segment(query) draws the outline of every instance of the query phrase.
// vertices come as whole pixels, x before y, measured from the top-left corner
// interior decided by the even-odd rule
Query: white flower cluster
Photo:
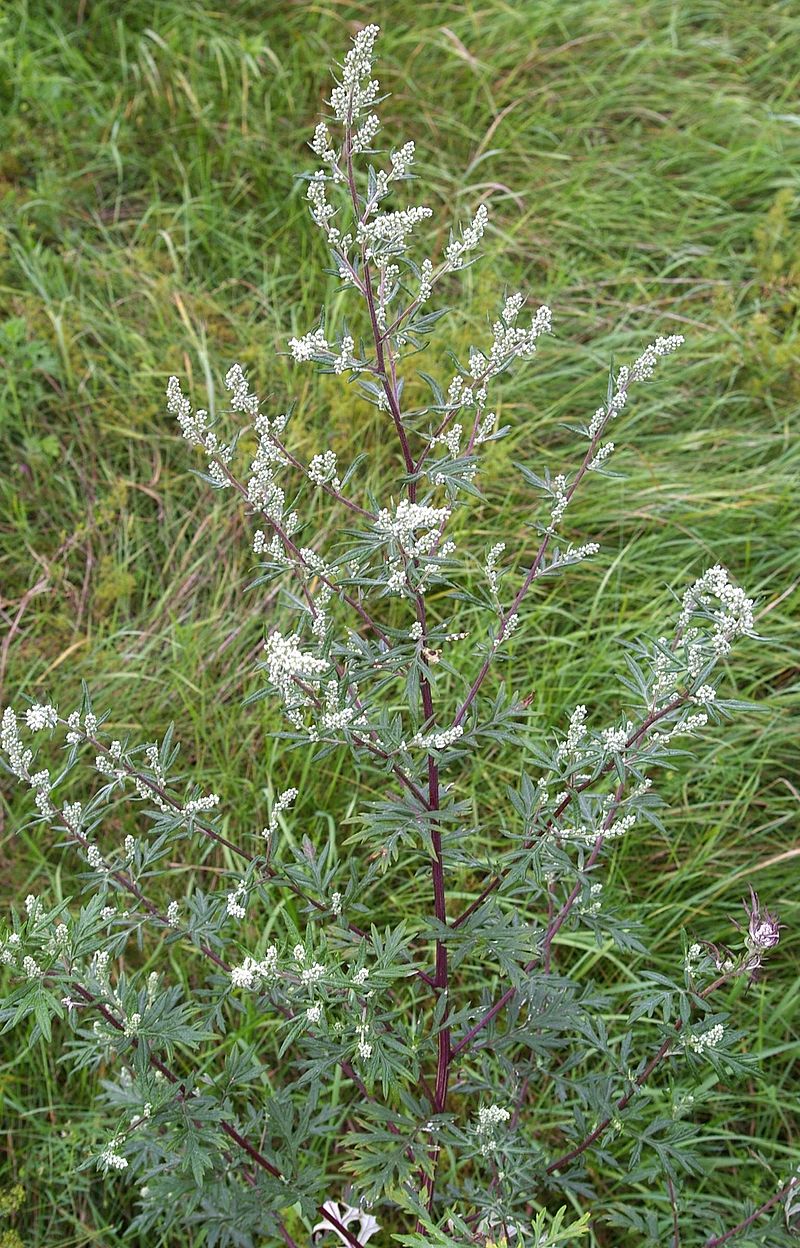
[[[278,693],[286,700],[292,692],[295,680],[301,680],[317,688],[321,677],[328,669],[329,665],[327,660],[301,650],[296,637],[285,637],[276,630],[270,634],[265,643],[266,661],[269,682]]]
[[[295,337],[290,339],[288,345],[295,360],[299,362],[309,361],[316,357],[326,358],[329,351],[329,346],[321,326],[315,330],[309,332],[299,339]]]
[[[524,295],[518,294],[507,299],[500,319],[493,324],[493,340],[488,363],[489,374],[495,374],[513,358],[531,358],[535,353],[537,340],[542,334],[552,332],[552,314],[550,308],[545,305],[540,306],[533,315],[530,326],[524,328],[515,324],[518,315],[524,303]]]
[[[258,416],[259,406],[258,396],[251,392],[242,368],[240,364],[236,363],[228,371],[224,380],[224,384],[231,394],[231,406],[233,411],[246,413],[254,417]]]
[[[242,881],[235,890],[227,895],[226,904],[226,910],[227,914],[240,920],[246,918],[246,912],[247,892],[245,884]]]
[[[28,781],[29,777],[29,769],[33,759],[33,751],[24,747],[18,731],[17,718],[13,708],[8,707],[4,710],[0,730],[0,746],[6,755],[10,769],[17,778]]]
[[[279,816],[292,805],[298,795],[298,788],[291,787],[282,792],[275,801],[271,811],[268,826],[264,828],[262,834],[266,840],[275,835],[278,829]]]
[[[506,548],[505,542],[499,542],[492,546],[487,554],[484,571],[489,584],[490,590],[493,596],[497,596],[499,576],[503,574],[497,569],[497,563],[500,557]]]
[[[374,55],[374,44],[380,29],[377,24],[371,24],[360,30],[353,40],[353,45],[346,55],[342,68],[342,78],[332,91],[329,103],[337,120],[346,125],[373,106],[378,96],[379,83],[371,78]]]
[[[478,1122],[476,1128],[476,1134],[482,1139],[481,1148],[482,1154],[487,1155],[494,1152],[497,1147],[496,1133],[499,1127],[510,1120],[511,1114],[506,1108],[495,1104],[480,1107],[478,1111]]]
[[[317,982],[324,977],[326,973],[326,969],[324,965],[318,962],[315,962],[310,965],[302,969],[300,976],[302,984],[309,985]]]
[[[582,752],[581,748],[586,736],[587,730],[586,725],[587,709],[585,705],[578,704],[570,716],[567,734],[563,742],[559,745],[556,756],[558,761],[571,757],[579,758]]]
[[[608,752],[613,753],[619,753],[626,749],[628,739],[634,734],[634,726],[632,721],[628,721],[624,727],[614,728],[608,728],[601,730],[600,736]]]
[[[702,1034],[687,1034],[684,1040],[684,1045],[700,1055],[707,1049],[716,1048],[724,1037],[724,1028],[722,1024],[718,1023]]]
[[[346,335],[341,339],[339,355],[334,360],[333,365],[335,374],[340,375],[346,371],[356,369],[359,365],[354,353],[355,342],[351,335]]]
[[[432,448],[439,444],[445,446],[451,457],[456,459],[459,455],[463,433],[463,426],[459,423],[455,423],[441,434],[431,438],[430,447]],[[461,379],[457,378],[456,380],[460,383]]]
[[[26,710],[25,717],[27,726],[31,731],[36,732],[48,728],[53,728],[57,725],[58,719],[56,708],[49,704],[34,703]]]
[[[368,1029],[368,1025],[364,1020],[356,1026],[357,1042],[357,1051],[358,1057],[367,1062],[373,1055],[373,1046],[371,1042],[367,1041],[366,1036]]]
[[[219,795],[215,793],[208,794],[188,800],[183,807],[183,813],[190,816],[190,817],[213,809],[218,805],[220,800]]]
[[[594,471],[602,467],[602,466],[614,452],[615,446],[614,441],[610,441],[600,446],[594,457],[587,466],[587,471]]]
[[[509,1121],[511,1115],[507,1109],[498,1105],[492,1104],[492,1105],[480,1107],[478,1113],[478,1123],[477,1130],[479,1134],[483,1134],[495,1129],[501,1123]]]
[[[338,240],[339,231],[331,228],[330,223],[337,210],[327,201],[326,184],[326,177],[324,171],[316,171],[309,182],[307,193],[312,219],[324,231],[331,242]]]
[[[594,441],[608,422],[616,417],[626,404],[629,386],[633,382],[649,379],[653,374],[658,359],[673,353],[684,343],[683,335],[674,335],[667,337],[660,337],[643,352],[632,365],[620,367],[616,379],[614,393],[605,405],[598,408],[592,418],[587,431],[589,438]]]
[[[58,813],[50,797],[52,786],[49,769],[42,769],[35,773],[29,771],[34,757],[32,750],[24,747],[19,732],[16,713],[9,707],[4,710],[0,727],[0,748],[6,753],[9,768],[17,778],[26,782],[34,792],[35,803],[41,815],[47,818],[52,818]]]
[[[138,1035],[142,1020],[141,1013],[135,1012],[125,1019],[124,1026],[124,1034],[129,1037],[133,1037]]]
[[[595,555],[599,552],[600,548],[599,543],[593,542],[589,542],[576,547],[570,545],[560,558],[561,564],[575,564]]]
[[[562,473],[554,478],[552,486],[553,505],[551,510],[550,523],[548,527],[548,533],[555,533],[567,508],[570,498],[567,488],[566,478]]]
[[[321,486],[328,484],[335,490],[339,489],[341,484],[336,472],[337,466],[337,457],[335,451],[329,450],[323,453],[316,454],[309,463],[307,471],[308,478],[315,484]]]
[[[499,631],[492,644],[494,649],[499,648],[502,644],[510,639],[521,623],[521,616],[517,610],[504,619],[501,623]]]
[[[190,444],[202,448],[209,459],[208,474],[219,488],[227,488],[231,483],[225,471],[233,456],[233,446],[221,443],[211,427],[209,413],[203,409],[198,409],[193,413],[189,400],[183,395],[178,377],[170,376],[167,388],[167,411],[176,416],[184,437]]]
[[[106,1174],[110,1170],[122,1171],[128,1167],[128,1160],[118,1151],[121,1143],[120,1138],[116,1137],[108,1143],[100,1156],[100,1162]]]
[[[614,821],[603,833],[605,839],[609,840],[621,837],[635,825],[637,821],[637,815],[634,813],[629,813]]]
[[[380,120],[376,113],[371,113],[365,119],[357,131],[352,136],[352,153],[362,153],[370,150],[380,128]]]
[[[464,733],[463,725],[454,725],[449,728],[427,734],[416,733],[409,743],[411,747],[429,750],[443,751],[460,739]]]
[[[418,559],[432,552],[440,541],[441,529],[452,512],[446,507],[438,508],[402,500],[393,512],[386,509],[380,511],[375,523],[375,529],[400,547],[400,555],[389,559],[389,573],[385,588],[391,593],[399,593],[407,582],[405,559]],[[454,548],[454,542],[444,542],[438,553],[441,558],[447,557]],[[426,592],[425,575],[424,571],[416,583],[417,592]],[[423,531],[417,535],[418,528]]]
[[[601,912],[602,906],[602,895],[604,887],[603,882],[597,882],[590,885],[588,893],[587,899],[580,904],[578,908],[581,914],[591,917],[595,917]]]
[[[420,284],[417,297],[417,301],[421,306],[429,300],[435,278],[433,265],[431,261],[426,258],[421,265],[420,276]]]
[[[678,619],[678,629],[685,629],[699,606],[708,611],[715,624],[711,644],[715,654],[720,657],[728,653],[733,640],[739,636],[752,634],[755,622],[753,600],[747,597],[744,591],[732,583],[727,569],[720,565],[714,565],[699,578],[684,594],[681,613]],[[702,666],[702,647],[696,655],[698,671]],[[692,649],[691,644],[688,648],[692,672]]]
[[[431,217],[433,213],[431,208],[421,205],[417,205],[391,212],[378,214],[370,222],[359,221],[357,228],[357,242],[365,248],[366,258],[399,254],[405,249],[407,237],[420,222]]]
[[[416,530],[421,529],[425,534],[439,529],[447,520],[452,512],[446,506],[441,508],[414,503],[403,499],[393,512],[382,508],[378,515],[375,526],[378,531],[393,539],[411,556],[427,553],[429,546],[426,538],[420,539],[415,537]]]
[[[299,518],[294,511],[284,516],[285,493],[275,480],[275,465],[285,463],[285,455],[274,437],[283,431],[287,418],[283,413],[272,420],[263,413],[257,416],[254,422],[254,428],[259,440],[255,455],[250,465],[250,475],[246,485],[247,498],[253,508],[262,512],[276,527],[280,527],[286,537],[291,536],[299,526]]]
[[[484,204],[480,204],[470,225],[464,229],[460,240],[452,239],[445,251],[447,266],[451,269],[456,270],[462,268],[466,256],[472,251],[476,249],[482,238],[488,221],[488,207]]]
[[[242,964],[231,968],[230,976],[233,987],[248,990],[258,990],[263,982],[271,982],[277,975],[278,952],[276,946],[269,946],[263,959],[257,961],[248,955]]]
[[[366,724],[363,714],[359,714],[357,707],[351,704],[340,707],[339,703],[340,695],[339,683],[335,680],[331,680],[326,683],[325,696],[325,706],[320,722],[323,729],[329,731],[336,731],[354,723]]]
[[[703,955],[703,951],[702,946],[698,943],[693,943],[688,949],[686,955],[684,965],[686,973],[690,976],[694,976],[697,970],[700,961]]]

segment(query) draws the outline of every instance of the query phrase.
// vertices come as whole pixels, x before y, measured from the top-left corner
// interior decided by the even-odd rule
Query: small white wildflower
[[[601,467],[613,453],[615,448],[614,442],[610,441],[599,448],[596,454],[587,466],[587,471],[594,471]]]
[[[246,907],[247,893],[244,885],[240,884],[235,891],[227,895],[226,906],[226,910],[229,915],[238,919],[244,919],[246,916]]]
[[[167,907],[167,922],[170,927],[177,928],[180,924],[180,908],[177,900],[172,900]]]
[[[445,750],[463,736],[464,730],[462,725],[454,725],[449,728],[427,734],[416,733],[409,744],[413,747],[425,749]]]
[[[614,753],[619,753],[625,750],[629,736],[632,730],[632,724],[629,723],[625,728],[607,728],[602,730],[600,735],[608,751]]]
[[[230,973],[231,981],[234,987],[238,988],[251,989],[254,985],[256,979],[257,967],[255,960],[248,956],[241,965],[232,967]]]
[[[315,455],[309,463],[307,474],[310,480],[315,484],[321,486],[329,483],[334,490],[340,489],[340,480],[336,474],[337,458],[335,451],[329,450],[323,453]]]
[[[309,361],[316,356],[324,356],[329,352],[328,344],[323,330],[320,326],[317,330],[311,331],[299,339],[295,337],[289,340],[289,348],[296,362],[301,362]]]
[[[57,710],[50,704],[33,703],[27,710],[25,715],[27,727],[32,731],[36,732],[48,728],[54,728],[58,721]]]
[[[703,953],[702,946],[698,943],[694,943],[688,948],[685,960],[685,970],[690,976],[694,974],[697,968],[697,965]]]
[[[578,756],[587,731],[586,724],[587,709],[585,705],[580,704],[575,707],[570,717],[569,726],[565,740],[558,748],[557,755],[558,760],[574,755]]]
[[[285,698],[291,693],[295,677],[313,684],[318,683],[319,678],[329,667],[328,661],[301,650],[296,637],[285,637],[277,631],[273,631],[265,642],[266,660],[269,681],[277,691]]]
[[[105,1148],[100,1156],[100,1160],[105,1172],[112,1170],[122,1171],[128,1167],[128,1162],[126,1158],[120,1154],[118,1150],[120,1143],[119,1137],[115,1137]]]
[[[186,802],[183,808],[183,813],[192,816],[215,808],[220,803],[219,794],[213,793],[208,795],[193,799]]]
[[[334,361],[334,372],[338,375],[356,367],[357,361],[354,355],[354,340],[349,334],[342,338],[340,346],[340,352]]]
[[[492,546],[487,554],[485,566],[485,574],[489,583],[491,593],[495,596],[497,595],[498,585],[499,578],[501,574],[497,568],[497,563],[500,557],[506,548],[506,542],[499,542]]]
[[[320,1021],[322,1016],[322,1008],[318,1003],[307,1008],[306,1015],[307,1020],[312,1023],[316,1023]]]
[[[124,1034],[129,1037],[133,1037],[137,1035],[141,1025],[142,1017],[140,1013],[136,1012],[127,1017],[124,1024]]]
[[[292,805],[298,795],[298,789],[293,787],[284,791],[279,795],[274,804],[271,812],[268,826],[263,829],[262,835],[267,839],[274,835],[277,831],[279,818],[282,813]]]
[[[685,1039],[684,1044],[700,1055],[707,1049],[714,1048],[718,1046],[724,1035],[724,1028],[722,1024],[716,1024],[705,1032],[700,1034],[688,1034]]]
[[[433,264],[429,259],[425,259],[421,265],[420,284],[417,299],[420,305],[427,302],[431,294],[434,278]]]
[[[86,850],[87,861],[92,869],[100,871],[105,870],[106,868],[102,855],[98,847],[93,844],[89,844]]]
[[[452,269],[458,269],[462,267],[464,262],[464,257],[477,247],[483,236],[488,220],[488,207],[484,204],[480,204],[470,225],[463,230],[461,240],[452,240],[445,250],[445,255],[448,266]]]

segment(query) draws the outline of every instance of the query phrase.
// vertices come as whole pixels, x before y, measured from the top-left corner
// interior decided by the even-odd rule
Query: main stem
[[[361,246],[362,283],[376,354],[376,371],[380,378],[398,438],[408,479],[407,490],[410,503],[416,502],[415,463],[403,422],[398,396],[397,373],[390,339],[381,329],[375,303],[375,296],[366,248]],[[441,831],[436,822],[436,814],[440,808],[439,770],[435,756],[430,752],[427,761],[428,783],[427,815],[431,818],[431,837],[432,847],[431,870],[434,898],[434,914],[440,924],[447,925],[446,896]],[[450,1027],[446,1025],[440,1029],[437,1039],[437,1065],[433,1107],[435,1113],[443,1113],[446,1108],[451,1057]],[[351,124],[347,124],[345,132],[345,159],[349,191],[355,220],[363,220],[354,173]],[[448,956],[445,942],[437,938],[435,954],[434,989],[439,994],[448,992]],[[427,676],[421,676],[420,689],[425,729],[430,731],[436,723],[431,685]],[[435,1144],[430,1153],[431,1171],[423,1177],[429,1213],[433,1208],[439,1150]],[[421,627],[423,645],[427,636],[426,614],[423,595],[417,591],[415,595],[417,620]]]

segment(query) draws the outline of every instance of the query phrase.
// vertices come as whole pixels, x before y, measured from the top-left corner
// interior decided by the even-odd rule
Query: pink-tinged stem
[[[798,1184],[798,1178],[793,1177],[789,1182],[745,1219],[721,1235],[708,1239],[704,1248],[717,1248],[745,1230],[764,1214],[783,1201]]]

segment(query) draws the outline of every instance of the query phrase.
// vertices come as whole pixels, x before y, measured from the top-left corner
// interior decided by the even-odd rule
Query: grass
[[[335,381],[292,368],[276,351],[313,324],[322,304],[341,315],[295,175],[310,163],[304,146],[322,106],[328,64],[355,23],[377,19],[385,29],[381,68],[386,132],[416,139],[425,200],[436,210],[428,244],[440,251],[449,225],[489,195],[494,213],[484,261],[449,291],[454,307],[445,336],[460,353],[479,336],[506,283],[552,305],[558,330],[532,367],[503,386],[502,413],[516,431],[492,453],[479,535],[525,547],[528,499],[508,469],[511,458],[564,468],[575,442],[559,423],[598,406],[610,358],[626,359],[658,333],[684,333],[688,347],[632,405],[618,434],[624,482],[594,481],[572,514],[570,536],[602,541],[602,557],[549,594],[514,641],[514,684],[533,692],[543,726],[579,700],[597,706],[622,663],[616,641],[661,627],[675,589],[718,560],[759,598],[764,644],[749,643],[732,661],[731,681],[761,708],[711,736],[666,790],[674,804],[666,838],[651,831],[622,842],[609,863],[607,891],[659,932],[655,953],[665,969],[680,957],[680,930],[722,938],[750,880],[789,925],[779,955],[739,1007],[764,1062],[764,1082],[714,1090],[701,1107],[714,1157],[698,1187],[713,1191],[726,1224],[738,1220],[743,1196],[764,1201],[796,1157],[798,842],[798,408],[800,404],[800,202],[798,195],[800,47],[792,4],[766,0],[441,2],[182,4],[152,0],[21,0],[0,18],[0,85],[6,132],[0,159],[0,285],[5,318],[0,324],[0,603],[4,628],[0,664],[4,701],[47,693],[68,706],[85,678],[122,730],[150,740],[174,718],[188,768],[233,807],[232,825],[264,805],[264,789],[308,775],[307,759],[278,759],[263,704],[242,713],[267,606],[244,594],[250,563],[244,516],[210,498],[162,406],[167,374],[177,372],[212,407],[227,366],[238,358],[275,408],[296,398],[300,450],[332,444],[346,462],[355,440],[374,449],[374,487],[391,467],[378,419],[356,408]],[[8,1221],[28,1248],[121,1243],[130,1197],[76,1170],[98,1125],[90,1081],[66,1081],[55,1050],[26,1049],[14,1035],[3,1040],[0,1086],[7,1152],[1,1184],[23,1183],[25,1203]],[[19,796],[4,789],[0,813],[0,869],[6,904],[33,888],[70,894],[70,863],[39,836],[18,835]],[[302,822],[317,837],[335,836],[361,793],[334,754],[304,787]],[[573,935],[580,970],[617,982],[612,961]],[[507,774],[477,774],[474,801],[501,807]],[[598,1230],[597,1245],[641,1242]]]

